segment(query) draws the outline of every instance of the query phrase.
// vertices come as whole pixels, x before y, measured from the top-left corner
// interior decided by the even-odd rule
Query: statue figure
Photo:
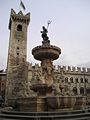
[[[60,86],[59,83],[55,83],[55,85],[54,83],[52,87],[53,89],[54,95],[61,95],[62,93],[59,86]]]
[[[47,28],[44,27],[46,26],[42,26],[42,30],[43,29],[41,32],[42,34],[43,42],[42,40],[43,45],[50,45],[50,41],[48,35],[47,37],[48,29],[48,28],[51,23],[51,21],[49,19],[47,23]]]
[[[30,89],[30,87],[31,83],[29,82],[27,83],[26,84],[26,89],[27,97],[33,96],[37,96],[37,93]]]
[[[24,99],[24,97],[37,96],[37,92],[36,94],[33,90],[30,89],[30,82],[26,83],[27,82],[20,84],[23,86],[23,90],[22,88],[18,93],[18,97],[23,97]]]
[[[47,68],[47,74],[50,75],[52,74],[52,68],[53,67],[49,66]]]
[[[44,26],[42,27],[43,31],[41,31],[43,40],[46,41],[48,41],[49,37],[47,35],[48,32],[46,28]]]
[[[70,91],[70,87],[68,85],[64,85],[64,88],[62,90],[62,95],[64,96],[65,95],[69,96],[73,96],[73,93],[71,89]]]

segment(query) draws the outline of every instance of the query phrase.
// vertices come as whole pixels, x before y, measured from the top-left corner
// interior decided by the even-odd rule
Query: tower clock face
[[[17,33],[16,36],[17,39],[21,39],[23,37],[21,33]]]
[[[15,38],[20,40],[24,40],[24,32],[22,31],[15,31]]]

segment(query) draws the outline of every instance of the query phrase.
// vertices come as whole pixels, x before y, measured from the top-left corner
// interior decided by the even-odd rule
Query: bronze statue
[[[50,38],[47,36],[47,34],[48,32],[46,28],[44,26],[42,27],[43,31],[41,31],[43,40],[46,41]]]
[[[49,41],[49,37],[47,36],[48,30],[49,25],[51,22],[49,19],[47,23],[47,28],[44,27],[46,26],[42,26],[43,31],[41,31],[43,40],[45,41]]]

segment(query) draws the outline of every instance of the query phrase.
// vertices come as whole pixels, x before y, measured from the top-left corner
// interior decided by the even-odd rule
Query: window
[[[87,88],[86,91],[87,94],[90,94],[90,88]]]
[[[82,86],[80,89],[80,94],[83,95],[84,95],[84,88]]]
[[[78,78],[75,79],[76,83],[80,82],[78,80]]]
[[[19,53],[16,54],[19,55]]]
[[[71,83],[73,83],[73,77],[71,77],[70,80]]]
[[[2,83],[2,86],[4,86],[4,83]]]
[[[77,95],[77,88],[75,87],[74,86],[73,91],[74,95]]]
[[[80,82],[83,83],[83,78],[82,79],[81,77]]]
[[[17,47],[17,50],[19,50],[19,47]]]
[[[66,76],[65,81],[65,83],[68,83],[68,78]]]
[[[56,80],[58,77],[59,76],[55,76]]]
[[[88,79],[86,77],[85,79],[85,83],[88,83]]]
[[[17,27],[17,31],[22,31],[22,25],[19,24]]]

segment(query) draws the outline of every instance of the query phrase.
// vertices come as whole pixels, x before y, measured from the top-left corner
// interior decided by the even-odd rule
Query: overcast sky
[[[31,19],[28,29],[28,37],[27,42],[28,40],[27,51],[27,60],[31,63],[35,64],[39,62],[35,60],[32,55],[32,48],[38,45],[41,45],[42,38],[40,32],[42,29],[43,24],[46,28],[47,26],[47,21],[49,20],[53,21],[52,22],[49,27],[48,31],[48,35],[50,39],[52,45],[55,45],[61,48],[62,52],[58,60],[54,61],[54,64],[58,65],[75,66],[89,67],[90,69],[90,0],[22,0],[26,8],[26,10],[22,12],[25,14],[29,12],[31,13],[30,19]],[[20,10],[20,5],[19,7],[20,1],[21,0],[1,0],[0,3],[0,69],[5,69],[7,65],[8,48],[9,42],[9,36],[10,32],[8,28],[9,21],[11,8],[13,8],[16,12],[17,14]]]

